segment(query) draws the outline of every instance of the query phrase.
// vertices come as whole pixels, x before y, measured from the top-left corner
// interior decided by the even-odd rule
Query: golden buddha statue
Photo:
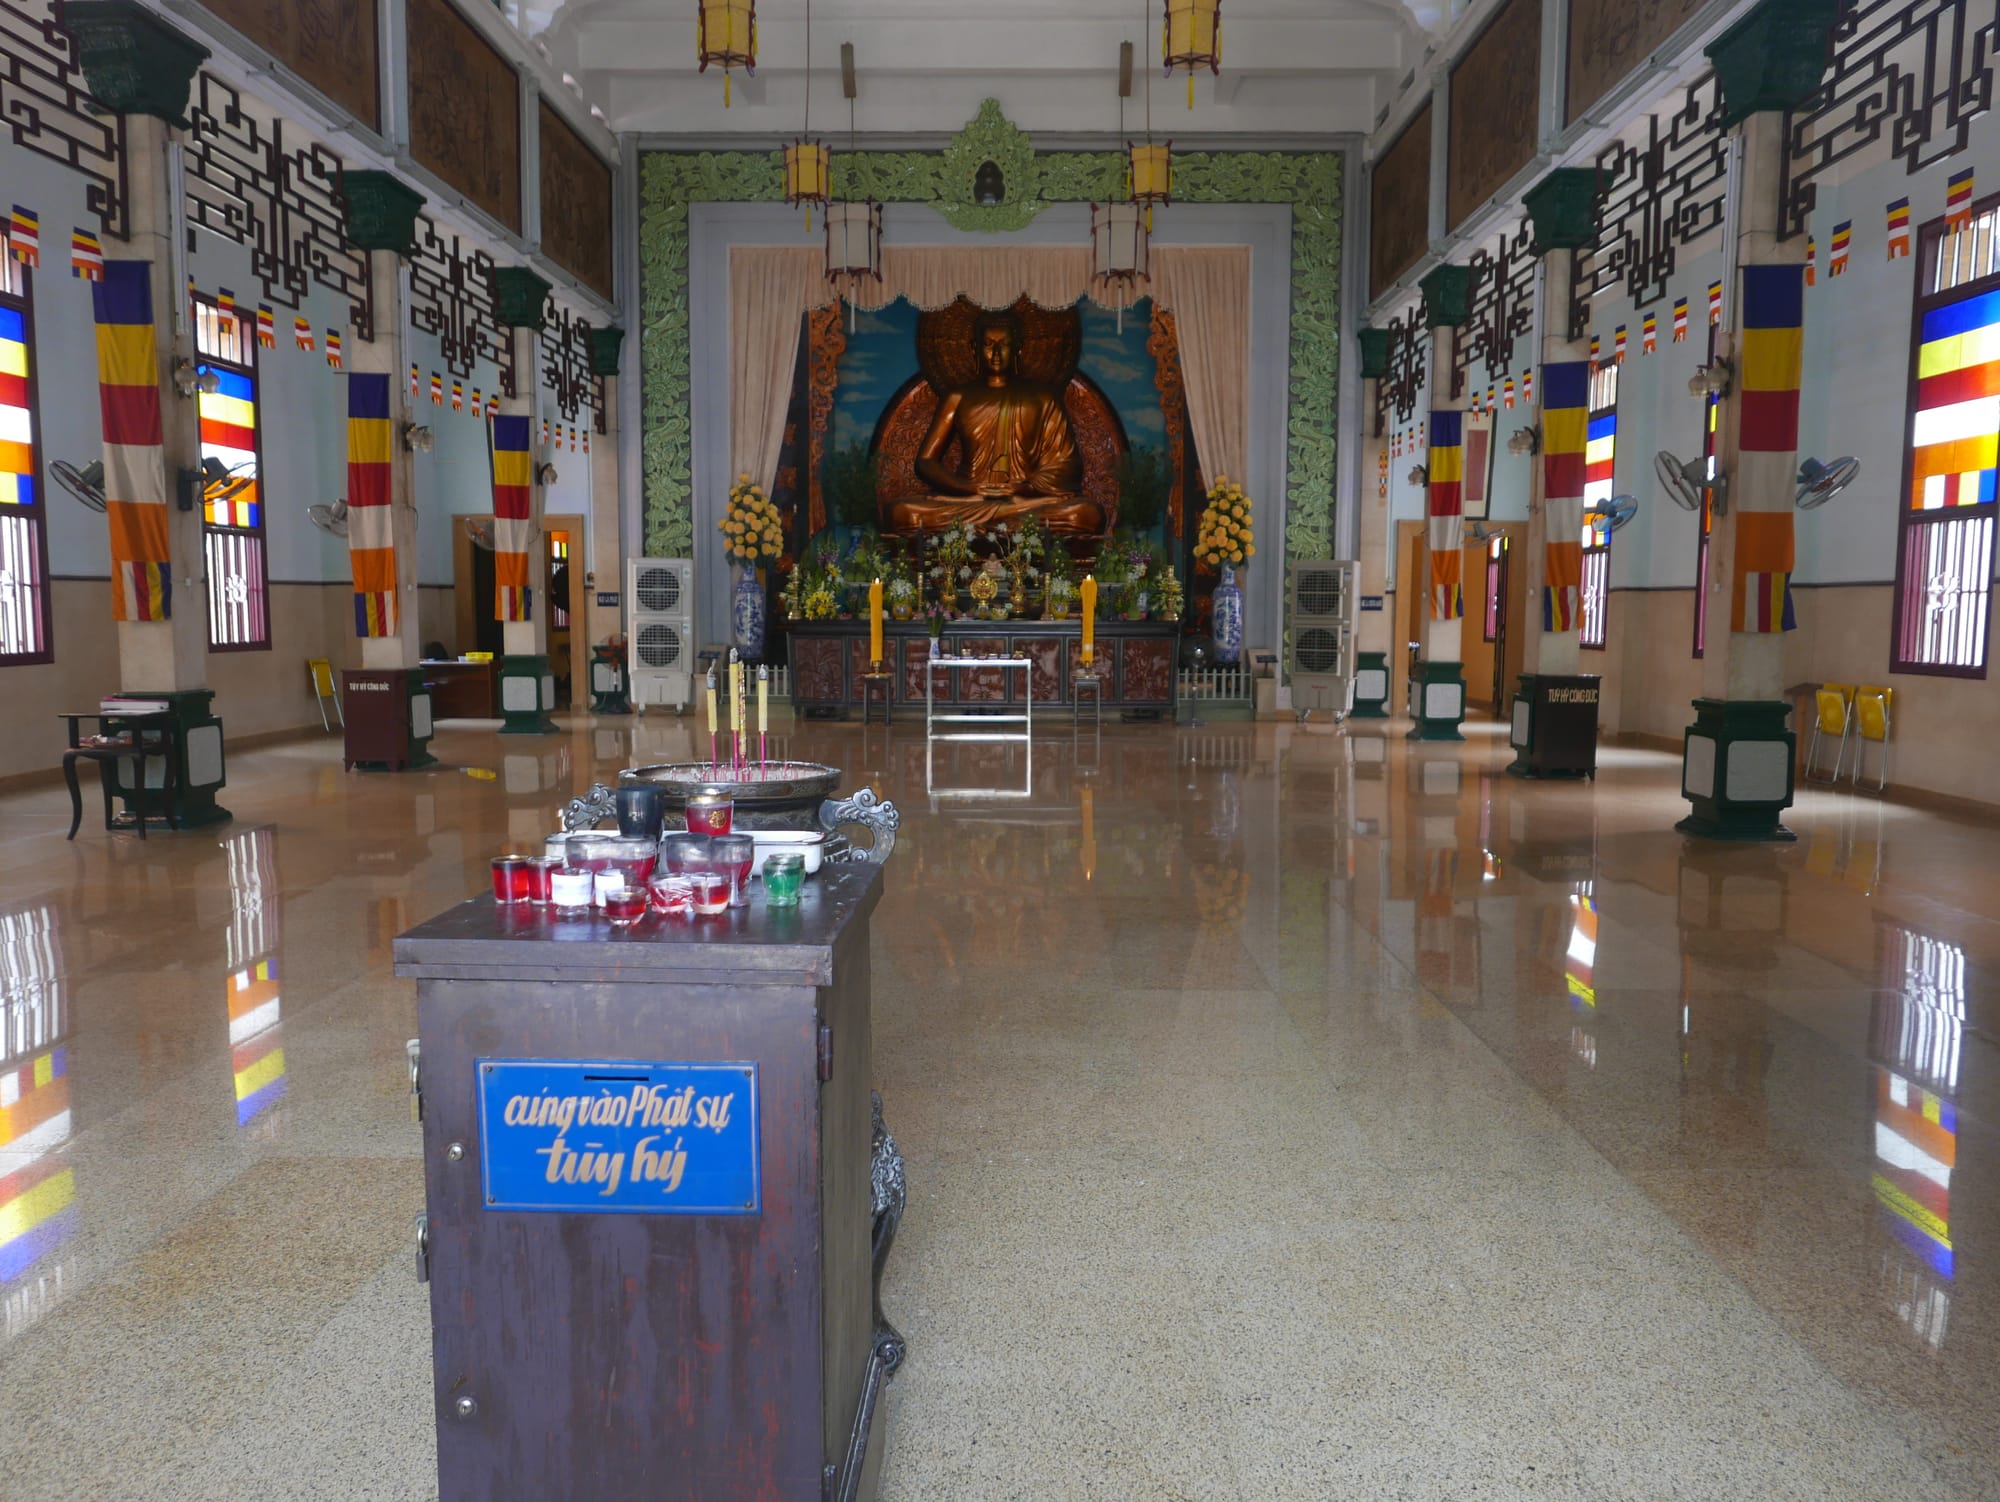
[[[1031,515],[1054,534],[1094,537],[1105,531],[1104,509],[1082,494],[1083,465],[1068,416],[1056,391],[1017,373],[1023,326],[1011,311],[981,314],[972,334],[984,379],[946,392],[919,449],[914,468],[918,479],[932,488],[930,495],[890,502],[886,508],[887,531],[898,534],[941,530],[966,521],[978,527]],[[944,459],[956,440],[966,469],[956,472]]]

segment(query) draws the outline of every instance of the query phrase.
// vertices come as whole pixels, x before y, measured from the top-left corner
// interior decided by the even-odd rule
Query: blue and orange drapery
[[[389,375],[356,372],[348,374],[348,527],[357,637],[369,638],[391,637],[398,633],[397,569],[393,530]]]
[[[1739,353],[1738,488],[1744,498],[1782,491],[1783,506],[1767,510],[1737,506],[1731,630],[1763,635],[1793,629],[1796,625],[1789,583],[1795,560],[1794,516],[1790,494],[1797,446],[1802,365],[1804,266],[1792,263],[1751,265],[1743,267],[1742,333]]]
[[[532,620],[529,556],[532,540],[531,504],[532,464],[530,449],[530,418],[525,415],[502,415],[492,419],[496,619],[506,623]]]
[[[150,262],[117,259],[104,263],[104,277],[92,286],[104,451],[106,512],[109,525],[114,619],[120,621],[159,621],[171,617],[171,575],[160,384]]]

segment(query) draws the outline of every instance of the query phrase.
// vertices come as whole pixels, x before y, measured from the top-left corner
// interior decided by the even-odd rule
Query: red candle
[[[508,855],[493,858],[491,863],[493,892],[496,902],[503,903],[526,902],[529,898],[529,879],[526,859],[518,856]]]
[[[725,835],[731,833],[733,822],[733,800],[725,795],[696,795],[688,800],[686,812],[688,828],[691,833],[709,835]]]

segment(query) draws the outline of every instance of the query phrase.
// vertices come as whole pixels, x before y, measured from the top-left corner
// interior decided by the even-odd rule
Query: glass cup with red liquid
[[[690,833],[714,836],[731,834],[733,826],[733,798],[726,794],[703,793],[692,796],[687,800],[686,811],[687,828]]]
[[[748,885],[755,858],[755,840],[749,834],[732,834],[714,836],[710,845],[710,864],[712,869],[727,876],[730,881],[729,905],[733,907],[749,906]]]
[[[571,836],[567,844],[566,864],[573,869],[586,869],[594,874],[615,873],[622,876],[625,888],[644,891],[657,862],[658,846],[650,839],[636,839],[605,833],[591,832]]]

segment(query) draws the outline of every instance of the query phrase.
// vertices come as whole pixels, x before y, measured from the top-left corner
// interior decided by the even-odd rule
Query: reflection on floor
[[[1791,819],[1798,846],[1732,848],[1683,842],[1672,759],[1608,748],[1595,786],[1511,781],[1497,726],[1456,747],[1407,743],[1400,729],[1049,725],[1023,746],[925,746],[920,729],[805,725],[774,741],[876,784],[906,816],[876,932],[876,1079],[910,1166],[911,1196],[886,1297],[912,1353],[891,1394],[888,1498],[1990,1497],[2000,1492],[1995,1090],[2000,830],[1842,795],[1808,794]],[[410,1266],[421,1181],[402,1059],[414,997],[387,974],[392,936],[478,887],[489,853],[542,836],[562,800],[622,766],[691,754],[689,723],[655,716],[526,741],[446,726],[429,773],[344,777],[327,741],[233,757],[229,826],[146,842],[86,830],[70,845],[59,790],[0,798],[0,1487],[9,1498],[426,1497],[433,1489],[426,1302]]]

